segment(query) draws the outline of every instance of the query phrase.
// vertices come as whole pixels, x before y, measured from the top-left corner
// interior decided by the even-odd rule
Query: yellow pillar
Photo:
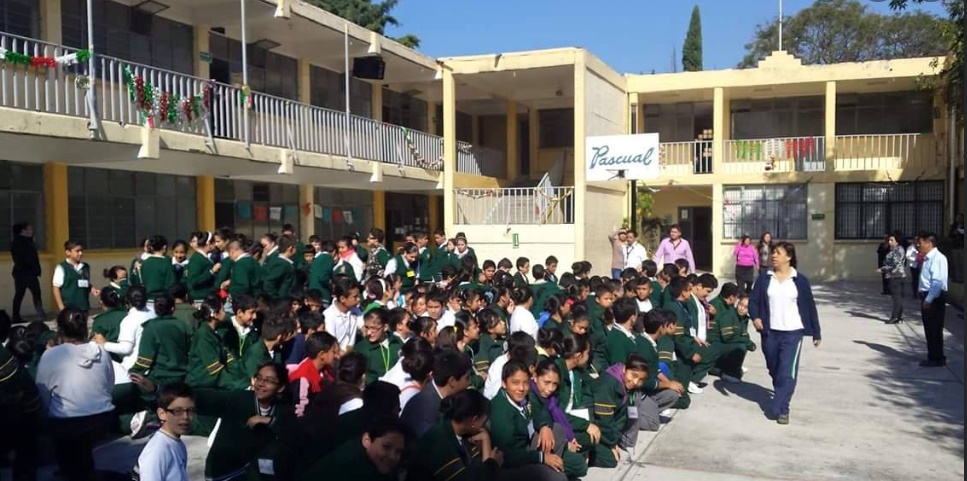
[[[196,222],[200,230],[207,231],[214,231],[216,228],[215,209],[215,179],[211,176],[196,176]]]
[[[314,215],[315,193],[315,186],[308,184],[300,184],[299,189],[299,205],[300,227],[298,234],[303,241],[307,240],[310,236],[315,235],[315,219]]]
[[[830,81],[826,83],[825,99],[825,158],[826,160],[825,169],[830,172],[835,170],[836,156],[836,117],[837,95],[837,85],[835,81]]]
[[[41,22],[40,29],[40,38],[46,42],[59,45],[63,43],[62,38],[62,23],[61,0],[42,0],[40,3],[40,17]]]
[[[54,163],[44,163],[45,206],[46,251],[51,253],[50,264],[44,272],[53,273],[56,267],[64,258],[64,252],[63,245],[69,238],[68,170],[66,165]],[[55,310],[56,306],[51,295],[45,295],[47,309]],[[50,279],[49,275],[43,279]],[[44,289],[49,288],[49,283]]]
[[[634,127],[636,133],[645,133],[645,105],[639,95],[638,101],[636,105],[636,124]]]
[[[371,102],[371,118],[378,121],[383,121],[383,91],[384,89],[382,84],[375,83],[371,85],[372,89]]]
[[[539,163],[540,138],[539,111],[534,107],[528,109],[528,126],[529,164],[531,172],[540,172],[546,170]]]
[[[714,89],[713,100],[713,148],[712,171],[715,173],[722,173],[722,166],[724,161],[725,151],[725,142],[728,138],[730,129],[729,122],[730,111],[729,100],[724,88],[718,87]]]
[[[386,193],[383,191],[373,191],[373,227],[381,229],[385,231],[387,230],[386,211]],[[388,240],[391,236],[387,235]]]
[[[518,107],[516,101],[508,100],[506,106],[506,178],[512,181],[516,180],[521,174],[520,170],[519,147],[519,132],[517,116],[518,114]]]
[[[429,226],[431,237],[441,226],[439,225],[440,209],[440,196],[430,194],[428,197],[429,202],[428,206]],[[446,233],[451,236],[455,234],[452,231]]]
[[[427,107],[428,107],[427,117],[426,132],[435,135],[439,135],[437,131],[437,107],[439,104],[435,102],[429,102]]]
[[[194,75],[203,79],[210,79],[210,63],[201,60],[201,53],[210,54],[210,25],[198,25],[194,27],[193,43],[194,67]]]
[[[586,202],[585,143],[586,93],[586,79],[587,75],[586,58],[582,51],[575,55],[574,80],[574,162],[574,233],[575,239],[574,260],[586,260],[585,230],[586,214]]]
[[[309,60],[305,58],[300,58],[297,60],[298,90],[298,101],[307,104],[311,104],[311,64]]]
[[[443,68],[443,113],[444,163],[442,175],[443,179],[443,196],[444,229],[448,232],[452,232],[455,218],[455,197],[454,192],[457,155],[456,88],[455,76],[452,70]]]

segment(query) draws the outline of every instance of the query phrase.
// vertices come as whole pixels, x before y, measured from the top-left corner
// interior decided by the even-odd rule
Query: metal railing
[[[474,175],[501,178],[506,178],[506,157],[504,153],[495,149],[485,147],[473,146],[468,142],[458,142],[457,163],[457,172]]]
[[[935,136],[931,134],[880,134],[876,135],[845,135],[836,137],[836,170],[852,171],[934,167],[941,165]]]
[[[143,124],[146,120],[133,102],[125,80],[126,71],[172,98],[207,97],[208,103],[202,107],[202,118],[171,123],[159,119],[153,124],[156,128],[287,149],[341,156],[433,170],[442,170],[442,138],[419,131],[302,103],[258,92],[243,92],[242,88],[102,55],[95,54],[96,81],[91,83],[96,90],[96,111],[102,121],[124,124]],[[76,77],[87,74],[87,64],[36,68],[15,66],[4,63],[0,65],[0,106],[87,118],[91,114],[85,101],[86,93],[75,84]],[[78,50],[0,32],[0,46],[9,51],[33,56],[58,57]]]
[[[664,142],[660,144],[660,164],[664,174],[708,174],[712,172],[713,141],[689,141],[687,142]]]
[[[456,210],[455,224],[516,225],[572,224],[574,220],[573,187],[536,187],[532,188],[459,189],[455,192]]]
[[[826,157],[825,136],[806,136],[763,139],[739,140],[726,140],[724,148],[723,169],[728,173],[783,172],[816,172],[825,170]]]

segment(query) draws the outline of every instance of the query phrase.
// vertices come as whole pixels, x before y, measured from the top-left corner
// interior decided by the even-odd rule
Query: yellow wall
[[[679,207],[697,207],[710,206],[712,203],[712,188],[708,186],[686,187],[668,187],[662,188],[656,193],[652,194],[654,201],[652,210],[654,215],[664,221],[668,220],[672,224],[680,222],[679,213]]]

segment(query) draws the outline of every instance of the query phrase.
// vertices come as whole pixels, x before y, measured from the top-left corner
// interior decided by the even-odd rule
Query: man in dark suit
[[[42,299],[39,281],[41,273],[38,251],[34,239],[33,226],[28,223],[17,223],[12,228],[11,254],[14,265],[12,274],[14,279],[15,291],[12,308],[13,323],[17,324],[22,322],[20,311],[23,299],[27,290],[31,292],[36,313],[46,320],[46,316]]]
[[[427,383],[420,392],[407,403],[401,414],[401,421],[409,428],[411,433],[418,438],[431,428],[438,420],[440,405],[443,399],[469,388],[470,382],[470,374],[472,366],[470,360],[465,354],[452,350],[443,350],[435,353],[432,378],[432,382]]]

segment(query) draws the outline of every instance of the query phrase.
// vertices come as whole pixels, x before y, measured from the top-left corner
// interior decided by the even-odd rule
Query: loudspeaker
[[[380,56],[368,56],[366,57],[358,57],[353,59],[353,66],[352,75],[357,78],[371,80],[383,80],[385,73],[385,62]]]

